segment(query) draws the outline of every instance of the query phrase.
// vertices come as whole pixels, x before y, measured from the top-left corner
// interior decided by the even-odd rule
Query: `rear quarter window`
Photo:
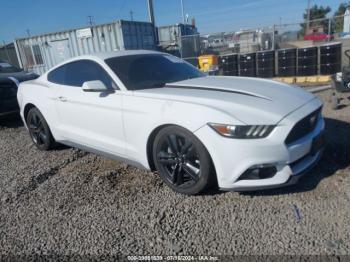
[[[64,85],[65,83],[65,66],[62,66],[50,72],[47,77],[48,81],[58,84]]]

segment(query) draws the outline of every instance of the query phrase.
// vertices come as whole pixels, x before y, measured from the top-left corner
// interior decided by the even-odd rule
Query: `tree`
[[[327,32],[328,30],[328,20],[323,18],[326,18],[327,14],[332,10],[329,6],[324,7],[322,6],[315,5],[310,8],[310,19],[309,26],[310,28],[318,26],[322,26],[324,31]],[[306,29],[307,26],[308,10],[306,9],[303,15],[303,19],[307,22],[305,23],[300,24],[301,28],[299,33],[304,36]],[[323,19],[325,20],[318,20],[316,19]],[[313,20],[317,20],[317,21],[311,21]]]
[[[336,17],[339,16],[343,16],[347,8],[350,7],[350,2],[346,3],[341,3],[338,8],[336,12],[334,14],[334,18],[333,22],[334,28],[334,32],[341,32],[343,31],[344,17]]]

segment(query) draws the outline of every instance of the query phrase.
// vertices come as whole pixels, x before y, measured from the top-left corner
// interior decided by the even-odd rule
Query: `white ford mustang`
[[[180,59],[167,54],[149,51],[121,51],[78,57],[62,63],[35,80],[19,84],[18,99],[22,118],[35,145],[42,150],[47,150],[53,147],[56,142],[126,161],[137,166],[152,170],[157,170],[165,183],[178,192],[186,194],[196,194],[213,185],[225,190],[255,190],[292,184],[318,161],[322,152],[324,122],[321,112],[322,104],[320,100],[300,88],[268,80],[250,78],[215,76],[205,76],[194,67]]]

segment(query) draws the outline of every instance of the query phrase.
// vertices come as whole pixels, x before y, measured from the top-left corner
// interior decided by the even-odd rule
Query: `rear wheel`
[[[214,184],[215,179],[214,168],[209,153],[201,142],[190,132],[180,127],[174,126],[169,126],[160,131],[155,138],[153,148],[153,157],[155,164],[157,170],[165,183],[176,192],[192,195],[197,194]]]
[[[55,141],[52,135],[48,125],[40,111],[36,108],[32,108],[28,113],[27,117],[26,122],[29,132],[30,135],[33,142],[39,150],[47,150],[52,149],[55,145]]]

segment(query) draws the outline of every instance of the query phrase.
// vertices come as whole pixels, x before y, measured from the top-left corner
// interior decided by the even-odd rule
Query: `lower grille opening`
[[[295,165],[296,166],[300,163],[304,161],[309,155],[310,154],[308,154],[304,155],[304,156],[289,164],[290,168],[293,170],[294,167],[295,169]]]
[[[241,180],[255,180],[271,178],[277,173],[277,170],[275,166],[262,166],[260,167],[252,167],[248,169],[239,177],[238,181]]]

